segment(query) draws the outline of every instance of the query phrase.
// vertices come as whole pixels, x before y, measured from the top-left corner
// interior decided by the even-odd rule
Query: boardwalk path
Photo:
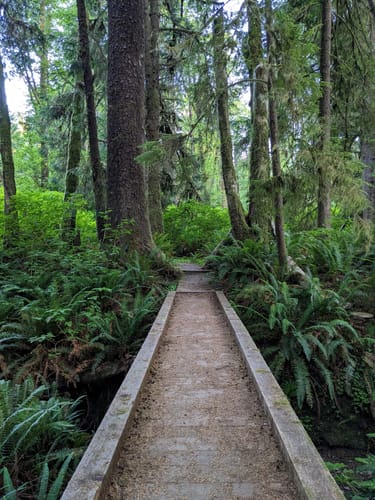
[[[252,383],[249,378],[236,345],[210,287],[205,273],[187,272],[180,284],[169,323],[130,431],[124,442],[123,452],[114,473],[107,500],[138,499],[192,500],[225,499],[283,500],[296,498],[293,483],[287,471]]]

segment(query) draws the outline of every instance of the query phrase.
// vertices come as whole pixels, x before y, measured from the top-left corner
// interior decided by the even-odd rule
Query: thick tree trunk
[[[269,226],[268,213],[268,198],[264,183],[270,178],[269,146],[268,97],[268,72],[263,62],[262,32],[261,28],[262,24],[261,10],[257,0],[246,0],[247,9],[248,31],[245,58],[250,80],[253,80],[251,86],[251,99],[250,103],[252,127],[252,136],[250,152],[249,185],[249,206],[247,220],[249,227],[258,226],[265,235]]]
[[[232,142],[229,119],[228,102],[228,85],[226,69],[226,58],[224,48],[224,21],[223,12],[221,11],[214,20],[213,38],[214,46],[214,65],[216,85],[217,103],[217,107],[220,135],[222,171],[227,201],[233,234],[236,240],[244,240],[250,237],[250,231],[245,219],[243,208],[238,193],[238,189],[232,153]]]
[[[108,51],[108,206],[110,213],[112,227],[119,230],[118,244],[147,254],[153,247],[146,194],[145,169],[134,159],[140,154],[140,147],[144,141],[144,119],[145,93],[144,89],[145,73],[144,65],[145,43],[145,0],[108,0],[109,28]]]
[[[318,160],[318,227],[330,227],[331,211],[331,177],[328,165],[325,156],[329,148],[331,132],[331,111],[330,107],[331,93],[330,75],[331,51],[331,33],[332,11],[331,0],[321,0],[322,8],[322,22],[321,35],[320,58],[320,75],[322,95],[319,104],[319,113],[321,126],[320,153]]]
[[[16,192],[15,174],[13,156],[11,133],[11,125],[5,90],[5,79],[3,62],[0,54],[0,148],[2,167],[2,172],[4,192],[4,211],[5,217],[4,244],[10,244],[12,239],[18,234],[18,219],[14,199]]]
[[[77,80],[73,101],[71,118],[66,171],[66,177],[64,199],[65,203],[69,203],[72,197],[77,190],[79,180],[78,169],[80,164],[82,143],[82,137],[81,133],[82,129],[83,98],[80,87],[80,83]],[[66,241],[72,242],[75,238],[76,218],[76,211],[73,207],[69,207],[64,215],[62,237]]]
[[[40,133],[41,137],[40,148],[41,163],[40,176],[40,183],[41,187],[46,187],[48,183],[49,173],[49,154],[47,142],[44,137],[46,126],[46,120],[44,116],[44,107],[47,101],[48,79],[49,66],[47,37],[48,29],[48,21],[46,9],[46,0],[41,0],[40,7],[40,15],[39,28],[44,37],[43,40],[40,56],[40,63],[39,103],[42,108],[42,116],[40,125],[41,127]]]
[[[244,50],[245,60],[250,80],[256,79],[255,72],[256,67],[262,62],[263,58],[262,35],[262,29],[261,31],[262,21],[261,10],[257,0],[246,0],[247,17],[248,25],[248,33]],[[255,83],[253,80],[251,87],[250,105],[252,112],[252,121],[254,120],[255,92]]]
[[[287,270],[287,250],[285,240],[283,210],[282,183],[282,175],[280,157],[279,143],[278,122],[276,101],[273,82],[273,67],[275,66],[274,55],[274,46],[272,32],[273,17],[272,0],[266,0],[266,16],[267,48],[270,68],[268,78],[269,104],[269,120],[272,161],[273,184],[274,194],[275,224],[276,238],[280,268]]]
[[[105,216],[106,204],[105,193],[106,183],[105,172],[101,162],[98,138],[98,132],[96,114],[93,76],[91,68],[89,41],[85,0],[77,0],[78,23],[79,29],[79,46],[80,60],[82,65],[85,87],[86,106],[89,141],[90,161],[91,165],[95,204],[97,234],[99,241],[103,242],[105,234]]]
[[[362,140],[361,147],[361,160],[366,166],[363,173],[363,188],[367,198],[369,205],[364,211],[363,216],[365,220],[373,221],[375,218],[375,141],[370,141]]]
[[[148,6],[146,20],[146,51],[145,58],[146,80],[146,137],[147,141],[159,141],[160,135],[160,107],[159,72],[159,49],[158,45],[159,35],[159,0],[148,0]],[[163,233],[163,218],[161,200],[161,167],[160,163],[156,162],[149,167],[148,176],[148,195],[149,213],[151,228],[153,233]]]
[[[269,225],[269,211],[268,194],[266,188],[266,184],[270,177],[269,145],[268,96],[268,72],[264,65],[258,65],[256,72],[257,83],[255,89],[253,124],[253,134],[250,155],[250,174],[248,222],[250,226],[257,225],[265,233]]]

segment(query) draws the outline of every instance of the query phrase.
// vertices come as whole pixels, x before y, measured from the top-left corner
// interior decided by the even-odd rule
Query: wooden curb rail
[[[167,323],[174,302],[175,292],[169,292],[138,354],[91,441],[60,500],[96,500],[102,498],[106,491],[111,478],[112,469],[116,464],[126,432],[129,428],[142,390]]]
[[[344,500],[344,496],[332,477],[315,447],[248,332],[222,292],[210,292],[216,294],[219,307],[223,312],[228,325],[234,336],[244,359],[250,376],[254,382],[261,402],[267,415],[293,478],[298,496],[302,500]],[[126,433],[131,426],[131,422],[139,400],[140,395],[167,324],[174,301],[176,292],[169,292],[144,343],[86,451],[60,500],[97,500],[105,498],[111,478],[112,471],[118,459]]]
[[[249,333],[225,296],[223,292],[216,292],[217,298],[226,318],[227,322],[235,337],[247,367],[250,376],[254,381],[258,394],[290,471],[292,473],[298,494],[301,500],[344,500],[345,497],[331,475],[318,452],[265,361]]]

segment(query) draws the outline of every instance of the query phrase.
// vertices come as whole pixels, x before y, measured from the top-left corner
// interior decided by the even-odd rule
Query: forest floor
[[[289,500],[297,498],[291,477],[287,471],[279,449],[233,338],[208,283],[207,273],[188,272],[180,282],[173,310],[157,356],[124,446],[107,499],[196,499],[236,499]]]

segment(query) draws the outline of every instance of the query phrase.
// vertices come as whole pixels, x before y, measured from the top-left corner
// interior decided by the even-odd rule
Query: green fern
[[[58,398],[55,389],[49,390],[44,386],[36,387],[30,378],[21,384],[14,384],[9,381],[0,381],[0,463],[3,467],[3,481],[8,493],[21,487],[29,492],[32,484],[27,484],[21,479],[28,477],[33,469],[35,474],[40,469],[40,483],[39,490],[42,498],[50,499],[56,498],[71,462],[75,458],[79,456],[79,450],[84,444],[87,436],[77,428],[77,422],[76,403]],[[51,461],[64,464],[58,470],[48,468]],[[43,496],[49,483],[53,483],[48,494]],[[9,471],[17,471],[16,475],[12,478]],[[40,468],[40,460],[44,464]],[[16,486],[11,489],[12,484]]]
[[[37,495],[37,500],[57,500],[60,496],[61,491],[64,484],[65,478],[69,467],[75,454],[70,453],[65,459],[60,468],[56,477],[51,486],[49,490],[48,490],[50,475],[50,471],[49,467],[48,462],[45,462],[43,466],[42,473],[39,480],[40,484],[39,491]]]
[[[15,488],[7,467],[3,467],[2,471],[3,485],[3,493],[2,500],[17,500],[17,492],[20,491],[20,488]]]

